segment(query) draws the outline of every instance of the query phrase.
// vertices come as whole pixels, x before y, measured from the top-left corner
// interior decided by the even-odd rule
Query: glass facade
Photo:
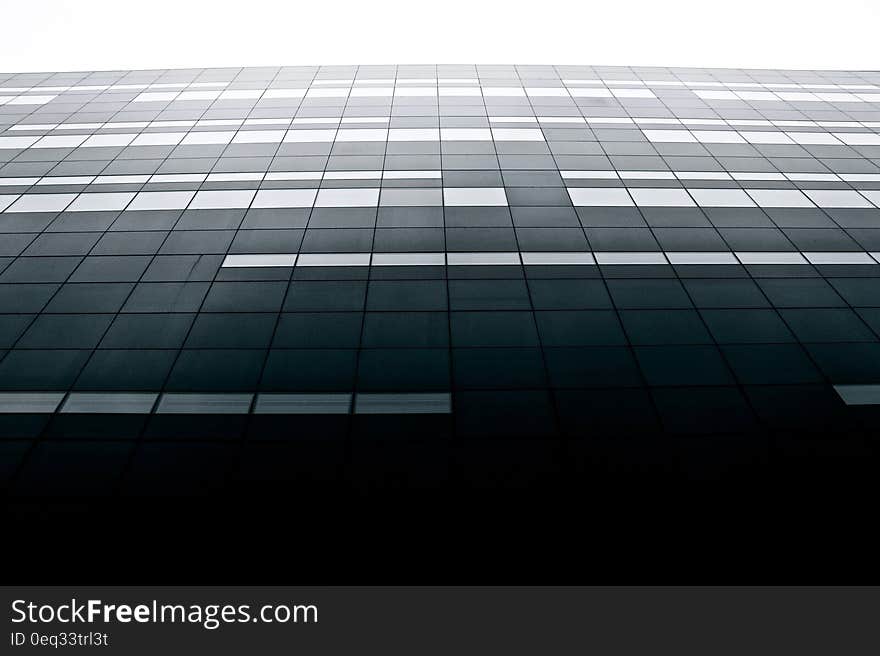
[[[59,502],[231,496],[339,491],[428,491],[465,498],[476,490],[565,491],[624,481],[642,490],[695,481],[854,480],[873,470],[880,391],[880,73],[550,66],[331,66],[0,75],[0,475],[8,500],[44,508]]]

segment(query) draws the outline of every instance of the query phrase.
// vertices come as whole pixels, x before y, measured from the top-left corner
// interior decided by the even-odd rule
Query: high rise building
[[[880,398],[880,73],[566,66],[405,66],[401,65],[116,71],[0,75],[0,458],[8,503],[22,513],[134,518],[174,503],[274,500],[273,507],[331,509],[330,499],[433,499],[436,508],[466,507],[473,499],[513,497],[591,513],[599,490],[626,490],[645,499],[673,488],[694,496],[722,487],[726,497],[865,484],[875,469]]]

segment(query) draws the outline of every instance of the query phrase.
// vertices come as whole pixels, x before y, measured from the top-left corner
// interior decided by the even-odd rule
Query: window
[[[620,98],[656,98],[655,94],[649,89],[634,89],[624,88],[622,89],[613,89],[612,92],[615,97]]]
[[[520,254],[523,265],[588,265],[595,264],[595,260],[592,253],[582,252],[524,252]]]
[[[666,143],[697,143],[696,137],[686,130],[645,129],[643,132],[649,141],[655,142]]]
[[[774,93],[757,91],[740,91],[736,93],[742,100],[759,101],[778,101],[779,99]]]
[[[0,195],[0,212],[4,211],[8,207],[17,199],[19,198],[19,195]]]
[[[229,90],[229,89],[222,92],[219,97],[219,100],[248,100],[260,98],[263,94],[263,89],[245,89]]]
[[[85,141],[87,135],[61,135],[57,136],[45,136],[31,146],[33,148],[73,148],[77,147]]]
[[[388,141],[392,142],[405,141],[440,141],[440,130],[435,128],[433,129],[395,129],[393,128],[388,131]]]
[[[136,210],[165,210],[182,209],[187,206],[195,194],[193,191],[168,191],[164,192],[139,192],[126,209],[129,211]]]
[[[304,267],[337,267],[360,266],[369,266],[371,259],[371,253],[333,253],[311,254],[299,254],[297,261],[297,266]]]
[[[567,188],[574,206],[592,206],[596,207],[605,206],[632,206],[634,203],[626,189],[620,188]]]
[[[317,189],[264,189],[258,191],[251,206],[253,208],[280,208],[284,207],[297,208],[306,208],[311,207],[314,203],[317,193]]]
[[[753,207],[756,205],[752,200],[744,191],[737,189],[688,189],[691,195],[699,206],[708,207]]]
[[[736,265],[738,262],[733,253],[727,252],[667,252],[666,256],[671,264],[682,265],[709,265],[720,264],[727,265],[731,264]]]
[[[10,100],[5,104],[12,105],[43,105],[53,100],[58,96],[54,95],[21,95]]]
[[[848,190],[807,190],[804,192],[818,207],[837,208],[863,208],[872,206],[865,198],[856,191]]]
[[[760,207],[776,208],[789,207],[814,207],[813,203],[800,191],[792,190],[758,189],[750,189],[746,191]]]
[[[332,98],[330,97],[344,98],[348,96],[349,92],[348,88],[337,89],[331,88],[322,89],[311,88],[306,94],[306,99],[319,98]]]
[[[265,143],[280,143],[285,135],[285,131],[281,130],[248,130],[237,132],[231,143],[238,144]]]
[[[490,141],[492,137],[489,129],[448,128],[441,128],[440,132],[442,141]]]
[[[162,395],[156,410],[160,414],[248,414],[252,399],[252,394],[213,394],[167,393]]]
[[[443,191],[445,205],[450,206],[507,206],[507,200],[505,192],[503,188],[444,188]]]
[[[802,254],[810,263],[819,265],[826,264],[857,265],[872,265],[874,261],[867,252],[807,252]]]
[[[403,189],[389,188],[383,190],[381,196],[381,205],[402,207],[409,206],[440,206],[443,204],[442,199],[442,189]]]
[[[520,87],[483,87],[482,91],[485,97],[525,97],[525,90]]]
[[[186,133],[142,133],[135,138],[131,144],[133,146],[149,146],[172,145],[177,145],[184,137]]]
[[[703,143],[745,143],[745,140],[735,131],[711,130],[696,130],[692,132],[696,139]]]
[[[375,266],[443,266],[446,262],[446,257],[444,253],[374,253],[372,257],[372,264]]]
[[[494,141],[544,141],[544,136],[542,131],[538,129],[503,129],[495,128],[491,130]]]
[[[609,98],[613,96],[610,90],[605,88],[570,88],[568,91],[572,97],[580,97]]]
[[[288,130],[283,141],[287,143],[328,142],[333,142],[336,133],[335,129],[331,130],[317,129],[313,130],[307,129]]]
[[[378,205],[379,193],[379,189],[321,189],[318,193],[315,205],[317,207],[373,207]]]
[[[521,263],[519,253],[511,252],[451,252],[447,254],[447,264],[451,266],[486,266],[509,265],[518,265]]]
[[[61,212],[76,196],[76,194],[28,194],[22,196],[7,208],[5,212]]]
[[[80,195],[67,207],[67,211],[73,212],[92,211],[118,211],[123,210],[134,197],[135,193],[85,193]]]
[[[877,207],[880,207],[880,190],[862,190],[861,193],[864,196]]]
[[[880,385],[874,384],[839,384],[834,386],[835,390],[846,405],[876,405],[880,404]]]
[[[371,88],[354,88],[351,92],[351,97],[391,97],[394,93],[393,87],[373,87]]]
[[[751,264],[755,265],[770,264],[807,264],[806,259],[798,252],[765,252],[736,252],[735,254],[742,264],[748,265]]]
[[[447,393],[404,393],[368,394],[360,393],[355,396],[355,413],[362,414],[436,414],[451,413],[451,395]]]
[[[674,173],[669,171],[617,171],[618,174],[621,179],[628,180],[675,180],[676,178]]]
[[[596,252],[594,255],[598,264],[618,265],[629,264],[640,265],[667,264],[667,261],[663,253],[655,252]]]
[[[818,132],[789,132],[788,135],[792,140],[801,145],[841,145],[841,142],[830,133]]]
[[[82,147],[121,147],[128,146],[134,140],[137,134],[96,134],[89,137],[86,141],[82,143]]]
[[[234,132],[214,132],[207,131],[203,132],[191,132],[186,135],[181,142],[181,145],[203,145],[228,144],[232,139]]]
[[[665,206],[684,207],[693,206],[694,202],[685,190],[679,189],[630,188],[629,191],[638,206]]]
[[[254,181],[261,181],[263,177],[263,172],[255,172],[253,173],[212,173],[207,175],[206,180],[208,182],[231,182]]]
[[[178,96],[178,92],[144,92],[135,97],[134,102],[169,102],[173,100]]]
[[[240,255],[227,255],[224,260],[221,266],[225,268],[282,267],[291,267],[295,265],[297,256],[294,254],[244,254]]]
[[[54,412],[64,397],[64,393],[52,392],[0,392],[0,413],[9,414],[27,414],[38,413],[49,414]]]
[[[262,100],[271,99],[302,98],[307,90],[299,88],[278,88],[276,89],[268,89],[263,95]]]
[[[694,90],[693,93],[703,100],[739,100],[738,96],[733,91],[725,90]]]
[[[388,131],[384,129],[339,129],[336,135],[336,141],[341,142],[382,141],[386,141]]]
[[[180,93],[175,100],[180,101],[198,101],[211,100],[215,99],[220,95],[220,91],[210,91],[206,90],[204,91],[185,91]]]
[[[75,414],[88,413],[115,414],[146,414],[150,413],[157,398],[158,393],[133,393],[121,392],[117,393],[103,392],[71,392],[60,409],[61,413]]]
[[[526,93],[531,97],[569,97],[568,90],[563,87],[530,87],[526,89]]]
[[[792,144],[796,143],[784,132],[768,131],[747,131],[739,133],[747,142],[755,144]]]
[[[482,95],[479,87],[441,87],[439,90],[440,96],[461,97],[479,97]]]
[[[250,204],[255,194],[255,190],[220,190],[216,191],[198,191],[189,206],[189,209],[220,209],[247,208]]]
[[[314,394],[303,393],[305,394],[258,394],[254,410],[254,414],[316,414],[320,415],[335,414],[348,414],[351,406],[351,394],[318,393]]]
[[[39,137],[26,136],[16,137],[4,137],[0,137],[0,149],[24,149],[29,147],[37,141]]]
[[[833,133],[833,136],[848,145],[880,145],[880,134],[872,133]]]

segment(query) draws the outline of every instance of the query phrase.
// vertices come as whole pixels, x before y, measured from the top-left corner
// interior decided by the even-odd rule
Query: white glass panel
[[[58,212],[63,210],[76,196],[76,194],[28,194],[23,195],[6,209],[6,212]]]
[[[750,189],[746,191],[760,207],[814,207],[813,203],[802,193],[796,190],[784,190]]]
[[[753,207],[756,205],[749,196],[743,191],[739,189],[709,189],[695,188],[688,190],[698,205],[705,207]]]
[[[636,204],[640,206],[662,206],[685,207],[694,206],[694,202],[684,189],[670,189],[630,188],[629,190]]]
[[[317,189],[264,189],[257,192],[251,208],[280,208],[284,207],[297,208],[306,208],[311,207],[314,203],[317,193]]]
[[[195,194],[195,191],[163,191],[161,192],[140,192],[132,201],[127,208],[127,211],[140,210],[165,210],[182,209],[186,207]]]
[[[573,188],[569,187],[568,191],[574,206],[634,206],[633,201],[626,189],[620,188]]]
[[[189,205],[189,209],[223,209],[246,208],[249,206],[255,194],[255,190],[212,190],[210,191],[199,191]]]
[[[363,189],[321,189],[318,194],[315,204],[316,207],[372,207],[377,206],[379,197],[379,189],[374,189],[367,188]]]
[[[504,188],[482,188],[475,187],[471,188],[443,188],[445,206],[507,206],[507,200]]]
[[[89,211],[116,211],[123,210],[135,196],[135,193],[87,193],[81,194],[68,206],[66,211],[72,212]]]

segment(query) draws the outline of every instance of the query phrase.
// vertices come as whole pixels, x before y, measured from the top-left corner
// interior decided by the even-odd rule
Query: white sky
[[[32,0],[4,3],[0,15],[0,71],[6,72],[318,64],[452,63],[505,63],[637,65],[765,68],[880,69],[880,0],[573,0],[359,0]]]

